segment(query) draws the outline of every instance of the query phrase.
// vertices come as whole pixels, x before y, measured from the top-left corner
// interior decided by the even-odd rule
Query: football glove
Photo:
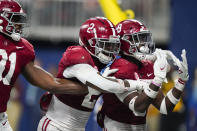
[[[179,77],[175,82],[175,88],[181,91],[183,91],[185,86],[186,80],[187,82],[189,78],[188,71],[188,65],[187,63],[186,52],[184,48],[182,51],[181,58],[182,56],[182,61],[179,60],[171,51],[167,51],[167,53],[168,57],[169,57],[173,60],[174,64],[174,65],[178,66],[178,72],[179,76],[177,77]]]
[[[111,69],[108,67],[107,67],[102,74],[103,77],[108,77],[109,79],[109,76],[118,71],[118,69]],[[114,78],[115,77],[110,77],[110,78]]]
[[[169,57],[173,60],[175,65],[178,66],[178,70],[179,78],[183,81],[185,82],[188,81],[189,77],[188,72],[188,65],[186,55],[186,51],[184,48],[182,51],[181,58],[182,56],[182,61],[181,61],[170,51],[168,51],[166,52]]]
[[[155,78],[153,80],[153,84],[155,84],[157,86],[161,86],[162,82],[165,80],[168,66],[167,58],[166,60],[167,56],[166,54],[163,50],[159,49],[156,49],[155,53],[153,54],[155,54],[157,58],[154,64],[154,72]]]

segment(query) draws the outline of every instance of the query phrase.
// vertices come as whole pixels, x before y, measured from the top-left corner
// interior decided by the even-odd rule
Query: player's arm
[[[145,90],[140,93],[136,90],[136,91],[121,93],[115,95],[121,100],[119,101],[121,101],[128,106],[130,110],[132,110],[135,115],[138,116],[144,116],[146,113],[147,108],[148,110],[149,105],[153,103],[157,97],[158,96],[163,96],[158,94],[162,93],[159,89],[161,88],[159,86],[155,85],[152,82],[150,85],[141,81],[133,80],[133,83],[137,83],[137,85],[141,85],[144,89]]]
[[[101,91],[102,92],[106,92],[106,91],[114,93],[121,93],[130,90],[134,90],[137,88],[129,86],[131,85],[129,81],[125,81],[118,79],[109,79],[102,76],[100,74],[97,70],[90,65],[88,64],[77,64],[72,66],[71,66],[65,69],[63,73],[63,76],[66,78],[71,78],[75,77],[76,78],[84,84],[88,86],[96,89]]]
[[[175,86],[174,88],[173,88],[169,91],[168,92],[166,96],[164,96],[163,92],[160,90],[157,96],[153,102],[152,103],[160,112],[162,114],[168,114],[168,113],[173,111],[174,108],[179,101],[182,95],[183,91],[178,90]]]
[[[182,94],[182,91],[178,90],[176,87],[170,90],[166,96],[165,97],[161,89],[159,89],[160,87],[155,85],[151,83],[149,87],[147,86],[144,88],[151,88],[146,91],[151,90],[155,91],[155,95],[152,94],[147,92],[142,92],[140,95],[137,91],[128,93],[121,94],[117,94],[117,95],[121,101],[127,105],[134,113],[137,116],[144,116],[150,104],[153,104],[162,114],[166,114],[172,111],[179,100]],[[141,84],[143,85],[142,82]],[[156,98],[155,96],[156,94]]]
[[[184,50],[183,49],[181,56],[183,61],[179,61],[171,52],[168,52],[170,57],[175,63],[178,67],[179,69],[178,71],[179,77],[175,82],[175,87],[168,91],[167,95],[165,96],[161,93],[158,94],[156,99],[155,99],[153,103],[155,107],[159,109],[162,114],[166,114],[172,111],[177,103],[178,103],[183,93],[183,92],[185,85],[185,84],[189,78],[188,71],[188,67],[186,55],[186,51]]]
[[[183,62],[178,61],[180,60],[174,60],[177,64],[179,68],[179,78],[175,83],[175,87],[168,92],[166,96],[164,96],[160,88],[162,81],[162,79],[161,79],[164,73],[163,71],[157,71],[159,66],[155,66],[159,63],[157,61],[155,65],[154,66],[154,73],[156,77],[155,78],[152,82],[149,87],[144,89],[144,90],[145,91],[140,94],[136,93],[138,92],[133,92],[128,95],[122,94],[116,95],[126,104],[127,104],[130,109],[137,115],[141,115],[145,114],[146,109],[148,108],[151,103],[159,110],[160,110],[160,113],[165,114],[166,114],[172,111],[179,100],[182,94],[184,87],[185,83],[188,79],[188,69],[186,56],[186,52],[184,51],[183,50],[181,57],[182,55]],[[175,58],[177,59],[174,55],[173,57]],[[165,60],[159,59],[163,61]]]
[[[133,92],[128,95],[121,94],[117,94],[117,97],[122,101],[133,111],[135,115],[140,116],[141,116],[145,115],[146,111],[151,103],[153,102],[157,95],[158,95],[161,84],[164,80],[166,78],[167,66],[168,64],[166,59],[166,55],[161,51],[158,50],[154,53],[156,53],[157,59],[154,64],[154,71],[155,77],[150,84],[144,84],[143,81],[136,80],[132,82],[144,85],[144,89],[142,93],[138,94],[138,92]]]
[[[49,91],[53,93],[71,94],[80,94],[87,93],[87,88],[83,87],[83,85],[76,82],[70,81],[71,80],[62,79],[58,79],[58,81],[54,78],[52,74],[49,73],[40,67],[34,64],[34,62],[29,62],[25,67],[22,72],[22,73],[24,76],[30,83],[43,89]]]

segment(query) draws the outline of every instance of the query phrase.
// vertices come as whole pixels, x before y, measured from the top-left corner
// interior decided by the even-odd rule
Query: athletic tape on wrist
[[[161,85],[160,83],[155,83],[157,82],[152,81],[152,85],[153,84],[158,87],[162,86]]]
[[[152,84],[153,84],[158,87],[161,87],[161,85],[163,81],[162,82],[161,78],[156,77],[152,80]]]
[[[145,116],[146,112],[146,111],[143,113],[142,113],[135,111],[134,105],[135,103],[135,101],[138,96],[135,96],[134,99],[133,97],[129,103],[129,109],[132,110],[134,115],[137,116]]]
[[[168,99],[175,105],[179,102],[179,99],[175,98],[175,97],[172,93],[172,88],[167,94]]]
[[[144,89],[145,94],[151,98],[153,99],[156,98],[156,97],[158,93],[158,91],[155,91],[148,87],[149,88]]]

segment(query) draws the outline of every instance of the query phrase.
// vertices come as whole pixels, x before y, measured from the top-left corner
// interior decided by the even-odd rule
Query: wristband
[[[156,97],[158,93],[158,91],[155,91],[149,88],[149,87],[145,89],[144,90],[145,94],[151,98],[153,99],[156,98]]]
[[[133,97],[129,103],[129,109],[132,110],[134,115],[137,116],[145,116],[146,115],[146,111],[142,113],[135,111],[134,105],[135,103],[135,101],[138,96],[135,96],[134,99]]]
[[[171,102],[175,105],[179,102],[179,99],[175,98],[175,97],[172,93],[172,88],[167,94],[167,96]]]
[[[152,80],[152,84],[153,84],[158,87],[161,87],[162,82],[163,82],[162,78],[156,77]]]
[[[161,87],[161,84],[157,83],[153,81],[151,83],[156,86],[159,87]]]

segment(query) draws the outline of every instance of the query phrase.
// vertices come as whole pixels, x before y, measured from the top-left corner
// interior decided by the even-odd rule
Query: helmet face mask
[[[27,21],[26,16],[26,14],[25,13],[11,12],[5,12],[1,15],[6,21],[7,19],[8,24],[6,28],[6,31],[10,34],[15,33],[19,33],[21,36],[23,33],[23,31],[22,31],[25,26]]]
[[[111,61],[113,60],[114,56],[118,55],[118,54],[120,50],[120,43],[119,38],[113,38],[113,40],[109,39],[98,39],[96,40],[95,49],[95,55],[102,63],[107,64]]]
[[[128,52],[129,50],[129,54],[130,53],[134,55],[141,54],[152,54],[154,51],[154,47],[155,49],[154,44],[152,38],[152,34],[148,31],[142,31],[144,32],[140,32],[132,34],[124,34],[122,38],[120,39],[122,40],[129,43],[130,45]]]
[[[108,64],[111,60],[112,62],[118,54],[120,50],[120,40],[118,36],[117,38],[116,31],[113,24],[107,19],[103,17],[96,17],[94,18],[89,19],[81,26],[80,31],[79,43],[86,48],[87,51],[92,55],[99,59],[100,62],[104,64]]]

